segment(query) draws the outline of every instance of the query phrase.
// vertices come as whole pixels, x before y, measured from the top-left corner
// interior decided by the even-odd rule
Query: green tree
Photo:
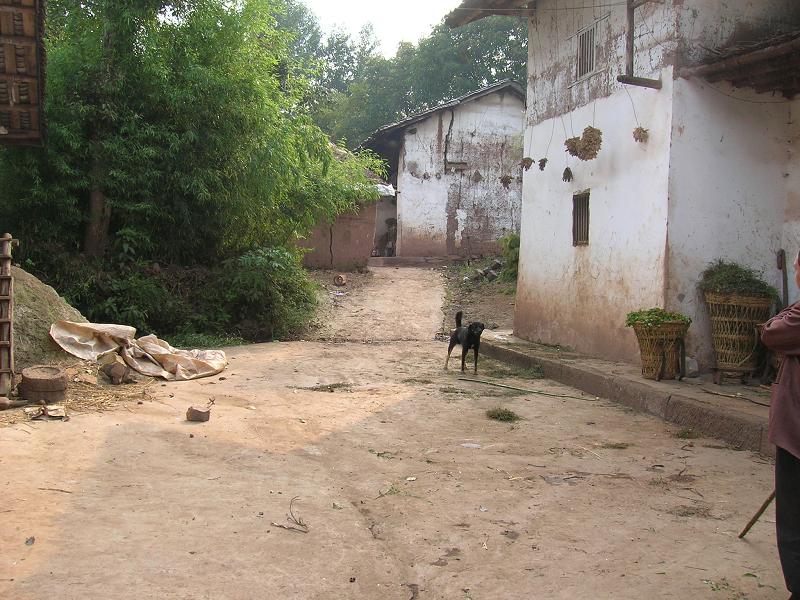
[[[237,3],[214,0],[161,1],[157,0],[59,0],[50,4],[56,25],[47,40],[49,67],[47,113],[51,133],[45,149],[6,149],[0,155],[0,173],[11,227],[33,244],[57,241],[96,257],[106,253],[121,233],[141,258],[185,264],[231,256],[256,244],[284,245],[319,220],[336,214],[358,185],[309,200],[308,180],[324,180],[343,167],[333,159],[328,139],[309,116],[303,102],[309,83],[300,71],[286,81],[281,67],[292,63],[291,36],[277,29],[274,16],[280,7],[270,0],[247,0]],[[348,157],[356,163],[363,182],[364,161]]]
[[[511,78],[523,83],[526,79],[527,49],[527,24],[523,21],[509,17],[495,16],[472,23],[465,27],[453,30],[443,24],[437,25],[430,34],[415,44],[401,43],[394,58],[387,59],[377,54],[376,45],[359,46],[355,42],[334,38],[343,48],[337,55],[329,54],[329,60],[339,65],[332,92],[314,109],[315,121],[336,140],[346,140],[349,146],[355,147],[377,128],[501,80]]]

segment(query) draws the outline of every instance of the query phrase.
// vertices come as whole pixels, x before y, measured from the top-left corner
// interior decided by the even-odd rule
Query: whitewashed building
[[[396,202],[381,202],[378,207],[376,239],[379,253],[385,255],[380,240],[384,236],[387,220],[396,219],[397,226],[396,255],[409,257],[474,256],[495,252],[497,238],[519,230],[521,220],[522,173],[520,168],[523,146],[522,134],[525,112],[525,90],[514,81],[503,81],[377,130],[361,147],[373,150],[388,161],[391,182],[397,190]]]
[[[795,0],[632,0],[616,4],[597,0],[467,0],[446,19],[454,27],[493,14],[516,14],[529,20],[529,69],[525,156],[550,159],[546,170],[531,169],[524,175],[521,259],[515,320],[515,333],[526,339],[572,346],[577,350],[610,358],[637,360],[638,350],[633,333],[623,325],[628,311],[659,306],[691,316],[695,322],[686,345],[703,367],[712,367],[708,315],[696,286],[701,272],[713,259],[722,258],[756,268],[780,290],[783,285],[775,254],[784,248],[789,256],[789,299],[797,297],[790,266],[800,244],[800,98],[800,3]],[[587,125],[602,130],[602,148],[594,160],[582,161],[564,152],[564,139],[581,135]],[[637,126],[648,130],[648,141],[636,141],[632,134]],[[568,166],[573,178],[563,177]]]

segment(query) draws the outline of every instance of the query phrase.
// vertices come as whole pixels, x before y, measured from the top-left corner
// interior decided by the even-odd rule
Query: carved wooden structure
[[[43,102],[45,66],[45,55],[42,41],[44,24],[44,0],[0,0],[0,143],[28,145],[42,144],[44,133]]]

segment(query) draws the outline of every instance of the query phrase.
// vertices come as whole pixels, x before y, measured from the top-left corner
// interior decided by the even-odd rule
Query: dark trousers
[[[775,472],[776,486],[776,517],[777,543],[783,572],[787,587],[792,594],[792,598],[800,598],[800,460],[792,454],[777,447]]]

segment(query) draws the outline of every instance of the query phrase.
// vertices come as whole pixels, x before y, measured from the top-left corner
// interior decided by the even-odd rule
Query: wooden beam
[[[616,80],[623,84],[649,88],[658,90],[662,89],[662,81],[660,80],[623,75],[619,75]]]
[[[780,82],[766,83],[754,86],[756,93],[779,92],[785,93],[789,90],[796,89],[800,81],[796,76],[790,80],[783,80]]]
[[[38,46],[38,40],[34,37],[21,36],[5,35],[0,35],[0,44],[8,44],[18,46]]]
[[[794,81],[800,74],[800,67],[790,67],[782,71],[766,73],[758,76],[754,75],[750,77],[731,80],[731,84],[735,87],[750,87],[773,86],[780,89],[782,83]]]
[[[22,6],[4,5],[0,5],[0,13],[6,12],[15,13],[35,13],[36,9],[34,6]]]
[[[740,67],[708,75],[706,80],[713,83],[724,80],[743,80],[749,77],[759,77],[771,73],[783,71],[800,66],[800,56],[793,58],[782,57],[779,59],[773,59],[752,65]]]
[[[635,33],[634,29],[635,21],[635,5],[634,0],[628,0],[627,11],[626,53],[626,75],[630,77],[634,77],[634,67]]]
[[[784,43],[748,53],[714,62],[693,67],[684,68],[680,70],[679,76],[686,78],[693,77],[703,77],[723,71],[730,70],[739,67],[748,66],[771,59],[784,56],[789,55],[800,50],[800,37]]]

